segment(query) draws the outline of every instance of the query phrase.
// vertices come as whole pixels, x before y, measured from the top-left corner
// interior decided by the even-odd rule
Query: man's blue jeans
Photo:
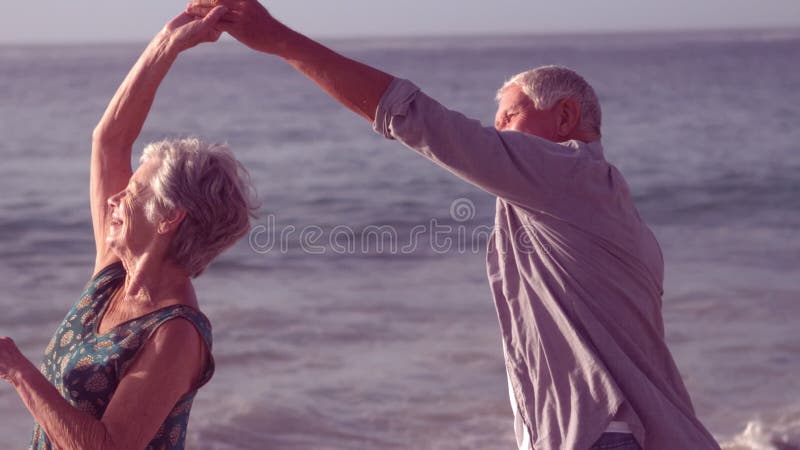
[[[589,450],[642,450],[632,434],[626,433],[603,433],[600,438]]]

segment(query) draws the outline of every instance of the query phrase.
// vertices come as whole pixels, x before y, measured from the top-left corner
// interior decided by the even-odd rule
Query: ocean
[[[250,235],[221,257],[195,282],[201,305],[213,323],[216,376],[197,396],[189,428],[189,448],[208,450],[239,449],[512,449],[513,432],[498,326],[485,274],[483,237],[475,231],[493,222],[494,199],[399,145],[373,133],[369,124],[342,108],[280,60],[226,42],[198,47],[181,56],[162,86],[134,153],[148,142],[165,137],[194,136],[227,143],[249,169],[263,207]],[[638,207],[660,241],[667,264],[663,308],[668,342],[702,421],[726,450],[800,449],[800,53],[800,30],[677,33],[337,40],[325,42],[345,54],[411,80],[446,105],[491,125],[495,90],[512,74],[543,64],[562,64],[579,71],[595,86],[603,105],[605,156],[626,175]],[[37,364],[51,335],[88,280],[94,259],[88,203],[88,162],[91,132],[116,88],[146,43],[105,45],[0,46],[0,335],[12,336],[26,355]],[[9,384],[0,384],[0,449],[26,449],[33,421]]]

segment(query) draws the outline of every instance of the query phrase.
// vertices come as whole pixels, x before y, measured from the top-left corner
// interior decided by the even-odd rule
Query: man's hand
[[[162,32],[170,41],[177,51],[183,51],[204,42],[213,42],[218,40],[223,30],[218,28],[220,20],[229,10],[223,6],[217,6],[209,9],[203,17],[199,17],[185,12],[181,13],[166,24]]]
[[[371,122],[373,121],[379,101],[393,79],[391,75],[343,56],[289,28],[272,17],[266,9],[256,0],[194,0],[187,7],[186,13],[198,17],[206,17],[215,11],[214,7],[225,6],[228,10],[218,23],[218,29],[229,33],[241,42],[255,50],[279,56],[285,60],[297,70],[315,82],[320,88],[349,109]]]
[[[187,5],[186,13],[199,18],[206,18],[221,6],[227,8],[227,12],[217,24],[217,29],[228,33],[242,43],[255,50],[272,54],[278,53],[281,46],[289,34],[289,29],[270,14],[265,7],[256,0],[194,0]]]

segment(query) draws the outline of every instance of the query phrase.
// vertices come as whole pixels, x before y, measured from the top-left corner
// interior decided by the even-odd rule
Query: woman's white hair
[[[540,110],[549,109],[559,101],[567,98],[574,99],[580,106],[581,117],[580,128],[600,135],[602,117],[600,103],[594,90],[585,79],[574,71],[564,67],[551,65],[540,67],[517,74],[508,81],[498,90],[496,98],[499,101],[506,89],[512,85],[518,85],[521,89],[533,102],[535,107]]]
[[[200,275],[212,260],[249,231],[251,218],[256,209],[248,172],[235,158],[227,146],[219,144],[208,144],[196,138],[184,138],[151,143],[144,148],[140,163],[152,160],[158,161],[159,165],[150,182],[153,195],[145,206],[146,216],[153,222],[168,216],[177,208],[184,208],[186,214],[171,242],[167,253],[179,265],[187,270],[193,278]]]

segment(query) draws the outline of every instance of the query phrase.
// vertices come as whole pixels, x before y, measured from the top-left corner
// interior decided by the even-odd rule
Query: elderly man
[[[495,231],[490,240],[487,258],[488,273],[500,323],[518,442],[520,449],[558,450],[600,448],[662,450],[720,448],[696,417],[679,373],[666,346],[660,310],[663,278],[663,259],[655,237],[638,214],[625,181],[619,171],[605,160],[600,140],[601,110],[593,90],[580,75],[561,67],[543,67],[515,76],[499,90],[495,128],[486,127],[438,104],[411,83],[346,58],[277,22],[257,0],[214,0],[230,9],[217,26],[253,49],[281,57],[348,108],[370,121],[377,132],[398,140],[463,179],[497,196]],[[207,13],[210,7],[199,2],[189,6],[189,12],[199,16]]]

